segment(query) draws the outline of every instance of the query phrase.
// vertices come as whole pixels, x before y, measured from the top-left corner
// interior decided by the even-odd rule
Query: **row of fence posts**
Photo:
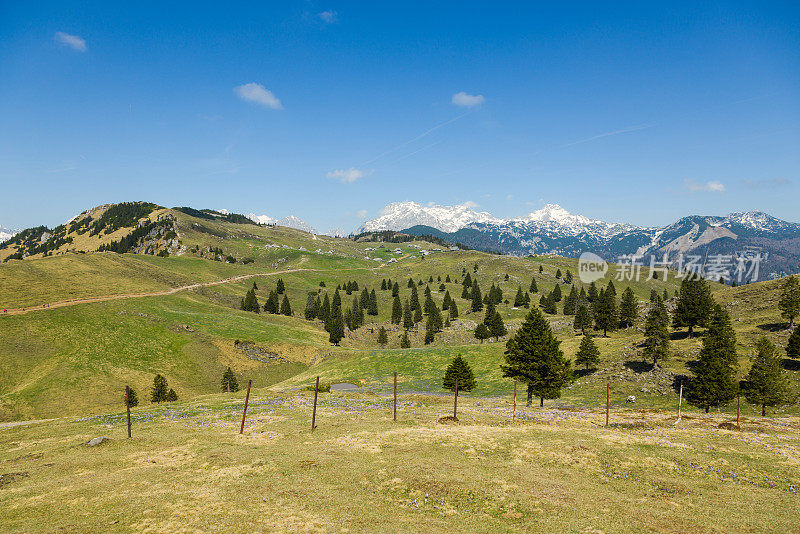
[[[316,421],[316,416],[318,400],[319,384],[320,377],[317,375],[315,384],[311,426],[312,431],[317,428]],[[130,388],[126,385],[125,390],[125,399],[127,418],[127,426],[128,438],[131,438]],[[239,433],[243,434],[248,406],[252,380],[248,380],[247,390],[244,404],[241,424]],[[397,373],[395,372],[393,378],[393,421],[397,422]],[[610,384],[607,383],[606,394],[605,427],[609,426],[610,420]],[[681,380],[679,394],[678,413],[675,425],[681,421],[682,413],[683,383]],[[458,380],[456,377],[454,387],[453,418],[457,420],[458,384]],[[517,382],[515,379],[514,387],[512,417],[512,421],[516,421],[517,393]],[[740,421],[741,401],[740,394],[737,397],[737,409],[736,424],[739,425]]]

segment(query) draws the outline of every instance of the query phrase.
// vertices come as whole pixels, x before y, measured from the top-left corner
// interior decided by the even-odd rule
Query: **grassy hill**
[[[346,381],[362,385],[365,391],[387,392],[391,374],[398,371],[401,391],[439,393],[443,369],[456,354],[462,354],[476,370],[478,386],[473,396],[506,396],[513,386],[499,375],[505,341],[478,343],[471,333],[484,314],[470,312],[469,301],[460,298],[464,272],[478,279],[484,294],[492,283],[502,288],[504,300],[512,301],[519,286],[525,290],[535,276],[539,289],[532,302],[559,283],[566,294],[569,288],[555,271],[576,273],[576,260],[556,257],[515,258],[470,251],[449,251],[436,244],[419,241],[404,243],[361,242],[313,235],[289,228],[261,226],[155,207],[153,213],[170,221],[174,234],[163,248],[138,243],[136,249],[149,254],[98,252],[37,255],[0,264],[0,308],[10,311],[0,318],[0,370],[7,379],[0,384],[0,419],[8,420],[106,412],[120,401],[120,390],[130,383],[145,401],[154,374],[162,373],[183,400],[217,391],[222,371],[229,365],[242,380],[253,379],[256,386],[288,391],[308,385],[317,374],[327,382]],[[606,383],[610,383],[615,404],[635,394],[639,406],[658,408],[674,407],[678,382],[687,376],[700,348],[700,338],[688,339],[681,331],[673,334],[672,355],[654,369],[641,358],[642,320],[637,326],[596,338],[602,356],[598,371],[580,376],[553,405],[565,407],[597,407],[604,400]],[[731,311],[738,335],[739,373],[746,374],[755,339],[764,334],[783,347],[789,334],[777,311],[778,282],[764,282],[736,289],[712,283],[715,298]],[[441,306],[445,288],[456,301],[461,315],[429,345],[424,345],[422,327],[411,330],[412,349],[399,349],[401,328],[390,323],[391,291],[380,291],[382,279],[398,281],[402,301],[409,297],[408,278],[414,279],[420,294],[428,284],[435,302]],[[379,316],[366,316],[366,325],[348,334],[339,347],[331,346],[321,323],[301,318],[308,293],[329,293],[350,280],[377,292]],[[281,277],[295,317],[241,311],[238,303],[255,282],[261,305]],[[673,275],[667,281],[647,279],[646,272],[641,281],[615,281],[618,295],[628,286],[634,290],[643,317],[651,290],[672,295],[679,286]],[[568,358],[573,358],[581,338],[572,329],[572,316],[548,316]],[[497,307],[512,335],[528,310],[503,302]],[[386,327],[390,340],[386,348],[377,346],[378,327]],[[786,359],[784,366],[797,386],[797,363]],[[797,412],[796,404],[776,410],[776,414]],[[354,296],[341,292],[344,307],[350,306]]]

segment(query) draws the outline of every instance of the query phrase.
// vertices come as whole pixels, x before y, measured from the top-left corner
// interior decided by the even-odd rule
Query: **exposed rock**
[[[626,403],[635,403],[636,401],[636,397],[633,395],[627,396]]]
[[[105,436],[100,436],[94,438],[90,440],[86,443],[87,446],[92,447],[99,445],[105,442],[110,440],[111,439]]]
[[[280,356],[276,353],[270,352],[250,342],[236,340],[233,346],[247,357],[251,359],[265,363],[272,363],[277,361],[282,362],[289,362],[289,360]]]

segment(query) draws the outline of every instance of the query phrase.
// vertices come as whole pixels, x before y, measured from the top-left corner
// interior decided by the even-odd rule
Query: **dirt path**
[[[321,269],[296,268],[265,273],[257,273],[237,276],[216,281],[197,283],[161,291],[142,293],[136,293],[109,295],[73,299],[29,307],[10,309],[4,311],[0,310],[0,317],[26,314],[32,312],[77,305],[82,304],[143,297],[164,296],[187,290],[218,285],[235,282],[255,277],[271,276],[295,272],[306,271],[321,271]]]

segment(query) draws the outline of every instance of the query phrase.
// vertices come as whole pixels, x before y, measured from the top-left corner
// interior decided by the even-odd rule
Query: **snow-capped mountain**
[[[515,255],[552,254],[575,257],[586,251],[592,251],[610,260],[623,255],[637,255],[676,258],[679,254],[734,255],[745,250],[758,250],[769,257],[763,264],[766,271],[777,274],[800,272],[800,224],[784,221],[759,211],[730,214],[726,216],[690,216],[664,227],[646,227],[602,221],[571,213],[556,204],[549,204],[524,216],[505,219],[496,218],[485,212],[476,212],[469,206],[426,206],[411,202],[389,204],[378,218],[364,223],[359,231],[395,230],[417,235],[430,234],[477,249]]]
[[[3,242],[9,239],[14,236],[17,232],[9,229],[2,226],[0,226],[0,242]]]
[[[342,229],[337,227],[338,228],[332,228],[323,234],[324,235],[331,237],[346,237],[351,234]]]
[[[389,204],[381,210],[379,217],[366,222],[358,229],[357,233],[372,231],[392,230],[397,231],[419,225],[428,226],[444,232],[454,232],[472,223],[500,221],[487,212],[478,212],[473,209],[473,205],[469,203],[454,206],[426,205],[410,201]]]
[[[293,215],[291,215],[281,219],[276,222],[277,225],[296,229],[308,232],[313,234],[317,233],[315,229],[303,220]]]
[[[261,224],[273,224],[277,223],[277,220],[267,215],[257,215],[253,213],[250,213],[245,216],[255,222]]]

